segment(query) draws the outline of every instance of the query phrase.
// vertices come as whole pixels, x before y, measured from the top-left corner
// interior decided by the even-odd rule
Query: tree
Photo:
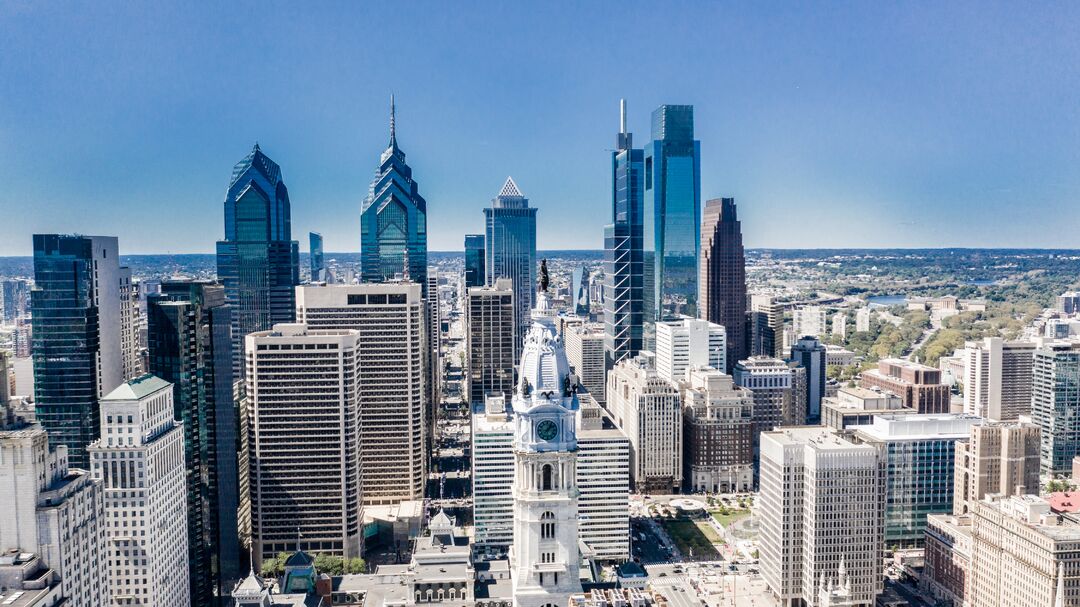
[[[279,577],[284,574],[285,563],[289,556],[287,552],[280,552],[275,557],[263,560],[260,569],[260,574],[265,577]]]

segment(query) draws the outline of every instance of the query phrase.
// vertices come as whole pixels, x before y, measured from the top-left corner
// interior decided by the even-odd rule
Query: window
[[[542,490],[549,491],[553,489],[553,470],[551,464],[545,464],[542,469]]]
[[[541,539],[555,539],[555,529],[554,514],[547,510],[541,517]]]

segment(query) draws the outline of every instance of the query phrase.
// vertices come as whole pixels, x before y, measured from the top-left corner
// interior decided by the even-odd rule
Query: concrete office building
[[[426,376],[424,370],[425,353],[428,347],[425,304],[418,284],[410,281],[353,285],[297,286],[297,318],[312,331],[340,330],[356,330],[359,349],[356,353],[358,370],[356,377],[360,411],[360,451],[363,474],[362,496],[366,505],[395,505],[403,501],[422,499],[426,466],[425,444],[428,427],[425,414]]]
[[[684,477],[686,486],[693,492],[724,493],[753,490],[754,445],[753,394],[749,389],[736,386],[732,377],[712,368],[698,368],[689,369],[680,385],[683,401]]]
[[[655,361],[657,374],[670,382],[677,383],[685,378],[687,369],[694,367],[710,367],[723,371],[727,369],[727,335],[725,326],[704,320],[684,318],[678,320],[657,322],[655,327],[656,335]]]
[[[949,413],[951,406],[950,387],[941,383],[941,371],[935,368],[902,359],[884,359],[878,362],[878,368],[865,371],[860,376],[860,385],[867,388],[876,388],[899,395],[904,406],[915,409],[920,413]]]
[[[152,607],[185,607],[191,605],[189,582],[186,467],[184,460],[184,423],[174,420],[173,385],[152,375],[145,375],[121,385],[101,400],[101,438],[88,447],[95,477],[103,486],[108,544],[107,565],[110,593],[109,605],[116,606],[136,604]]]
[[[828,326],[827,321],[827,314],[825,310],[818,306],[804,306],[793,311],[793,323],[796,339],[808,336],[815,337],[822,337],[826,335]]]
[[[821,424],[839,430],[843,430],[851,426],[872,424],[875,416],[887,414],[891,415],[914,414],[916,410],[903,406],[900,397],[888,392],[857,387],[842,387],[837,390],[837,396],[823,398]]]
[[[514,472],[514,460],[512,447],[514,434],[513,415],[503,394],[489,396],[481,407],[475,407],[471,418],[472,430],[472,493],[473,499],[474,541],[477,546],[486,549],[505,550],[513,541],[513,505],[512,484]]]
[[[509,398],[513,388],[517,326],[515,322],[514,292],[510,279],[499,279],[492,286],[468,288],[464,308],[465,338],[465,351],[468,358],[465,372],[466,384],[464,393],[472,405],[484,403],[487,395],[500,394]]]
[[[562,334],[569,363],[583,386],[600,403],[605,402],[606,376],[604,340],[604,326],[599,323],[589,323],[567,328]]]
[[[1035,351],[1032,366],[1033,373],[1031,419],[1041,432],[1041,474],[1066,475],[1071,473],[1072,458],[1080,454],[1080,341],[1043,342]]]
[[[361,392],[361,332],[357,330],[314,330],[302,324],[279,324],[269,331],[255,332],[245,337],[248,450],[250,495],[251,543],[255,567],[283,551],[300,550],[346,557],[360,556],[363,530],[362,470],[361,449],[366,431],[362,429],[363,403]]]
[[[806,412],[804,391],[799,390],[795,371],[783,361],[775,358],[761,357],[752,357],[737,364],[733,375],[736,385],[750,389],[753,395],[754,436],[781,426],[800,425],[804,423]]]
[[[1031,493],[1040,489],[1040,429],[1032,424],[1011,423],[988,423],[980,425],[972,425],[969,439],[956,442],[953,514],[961,515],[971,512],[973,502],[980,500],[991,494],[999,494],[1007,496]]]
[[[746,279],[745,262],[740,223],[737,218],[736,204],[733,197],[707,200],[702,215],[701,244],[698,284],[698,317],[723,326],[726,335],[725,356],[726,366],[712,366],[729,374],[734,363],[748,356]]]
[[[678,492],[682,485],[683,426],[681,398],[676,386],[656,373],[651,361],[641,355],[621,361],[608,373],[607,407],[616,423],[630,440],[631,476],[634,490],[640,493],[655,492],[659,493]]]
[[[945,414],[911,415],[895,415],[886,414],[876,416],[871,425],[851,427],[857,440],[878,448],[886,463],[885,545],[891,547],[922,547],[927,515],[949,513],[953,511],[954,479],[954,466],[957,443],[968,439],[972,427],[982,423],[981,417]]]
[[[750,297],[749,323],[750,327],[750,345],[749,356],[782,357],[784,353],[784,305],[774,301],[772,297],[765,295],[755,294]]]
[[[790,359],[805,369],[806,375],[806,391],[805,396],[807,412],[806,421],[811,424],[819,423],[821,416],[821,402],[825,395],[826,373],[827,362],[826,347],[815,337],[800,337],[797,343],[792,347]]]
[[[850,586],[850,605],[870,607],[883,589],[881,567],[884,540],[885,472],[884,458],[874,446],[854,443],[831,429],[818,427],[778,429],[761,434],[760,491],[756,507],[761,520],[760,563],[762,575],[775,600],[785,607],[820,607],[818,590],[821,579],[832,580],[846,576]]]
[[[964,412],[995,421],[1016,421],[1020,415],[1029,415],[1031,406],[1032,364],[1035,344],[1028,342],[1007,342],[999,337],[988,337],[981,341],[968,341],[962,354],[964,369],[961,381],[964,387]]]

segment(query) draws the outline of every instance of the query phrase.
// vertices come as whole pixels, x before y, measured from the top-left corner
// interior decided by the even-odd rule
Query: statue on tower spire
[[[541,264],[540,270],[539,285],[539,291],[545,293],[547,292],[549,284],[549,277],[546,259],[542,259]]]

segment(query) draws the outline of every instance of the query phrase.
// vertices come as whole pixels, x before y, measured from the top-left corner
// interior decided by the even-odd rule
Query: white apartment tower
[[[618,426],[630,441],[631,479],[635,491],[665,493],[678,491],[682,484],[683,427],[681,398],[677,387],[671,382],[659,376],[647,358],[640,356],[620,361],[608,374],[607,407]]]
[[[988,337],[981,341],[969,341],[962,352],[964,369],[962,382],[964,387],[964,412],[993,421],[1016,421],[1019,416],[1031,414],[1032,364],[1036,344],[1028,342],[1008,342],[999,337]]]
[[[783,607],[822,607],[819,587],[844,577],[849,585],[848,606],[871,607],[883,588],[881,573],[884,536],[885,484],[884,460],[875,447],[853,443],[832,429],[819,427],[780,428],[761,435],[760,491],[756,510],[761,516],[760,557],[762,575],[771,592]]]
[[[676,383],[684,379],[688,368],[693,367],[710,367],[721,370],[726,369],[726,332],[724,326],[700,319],[684,318],[674,321],[660,322],[656,324],[656,372],[660,377]]]
[[[303,551],[355,558],[361,554],[363,524],[361,444],[363,440],[361,383],[362,349],[360,330],[313,330],[302,324],[277,324],[272,330],[252,333],[245,337],[248,451],[251,541],[256,570],[262,561],[284,551]]]
[[[793,324],[795,333],[794,338],[797,339],[808,336],[823,337],[827,334],[827,318],[826,311],[822,308],[818,306],[807,306],[795,310],[793,314]]]
[[[541,315],[547,309],[546,294],[541,291],[538,295],[537,314],[524,342],[520,366],[520,377],[513,395],[515,434],[513,444],[515,471],[513,484],[514,520],[513,544],[510,551],[510,565],[514,605],[518,607],[542,607],[568,604],[570,595],[581,592],[579,569],[581,555],[579,551],[576,418],[579,402],[570,380],[570,373],[562,343],[556,336],[552,320]]]
[[[174,420],[173,385],[153,375],[145,375],[122,384],[101,400],[101,438],[88,447],[94,477],[103,483],[106,522],[107,556],[99,566],[107,564],[110,592],[108,606],[139,605],[146,607],[190,606],[187,512],[187,495],[183,423]]]
[[[855,328],[856,332],[867,332],[870,330],[871,310],[869,307],[861,307],[856,312],[856,323]]]
[[[365,505],[394,505],[402,501],[422,499],[425,473],[426,400],[424,363],[428,346],[425,323],[426,313],[420,285],[411,281],[352,285],[296,286],[297,322],[305,324],[313,332],[329,330],[357,330],[356,377],[360,417],[360,453],[363,472],[362,493]]]
[[[568,326],[563,333],[567,357],[570,365],[584,387],[600,404],[605,402],[604,394],[606,386],[606,373],[604,347],[604,327],[602,323],[585,323],[575,326]]]

